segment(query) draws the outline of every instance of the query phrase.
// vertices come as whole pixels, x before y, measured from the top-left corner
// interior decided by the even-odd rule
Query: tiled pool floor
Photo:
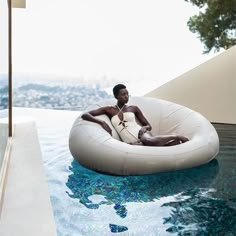
[[[206,165],[186,170],[142,176],[132,176],[122,177],[105,175],[86,169],[73,160],[68,148],[68,135],[73,122],[80,112],[31,109],[16,109],[17,112],[32,116],[36,119],[43,156],[45,169],[47,176],[58,236],[101,235],[178,235],[236,235],[236,151],[235,126],[226,126],[215,124],[221,139],[220,152],[216,159]]]

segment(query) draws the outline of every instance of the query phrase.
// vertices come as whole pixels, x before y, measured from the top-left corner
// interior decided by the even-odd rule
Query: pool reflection
[[[72,192],[67,194],[72,198],[77,198],[86,207],[90,209],[98,209],[101,204],[114,204],[113,208],[118,216],[122,218],[126,217],[128,213],[126,206],[127,202],[151,202],[160,200],[165,197],[172,196],[172,200],[162,203],[160,207],[167,207],[172,210],[169,217],[163,217],[163,225],[167,225],[166,232],[182,235],[204,235],[209,232],[213,235],[219,235],[226,232],[230,235],[236,230],[236,226],[235,221],[236,217],[235,202],[214,198],[215,186],[216,177],[219,172],[219,162],[215,159],[208,164],[195,168],[172,172],[141,176],[112,176],[106,175],[89,170],[83,167],[75,161],[72,161],[70,169],[72,173],[69,177],[66,185]],[[129,229],[127,226],[112,225],[111,232],[121,232]],[[105,197],[99,201],[95,202],[92,200],[95,195]]]
[[[216,159],[207,164],[196,168],[172,172],[141,176],[114,176],[106,175],[89,170],[83,167],[75,161],[72,161],[70,169],[72,173],[69,177],[66,185],[72,192],[67,194],[72,198],[77,198],[86,207],[90,209],[97,209],[102,204],[114,204],[114,209],[118,215],[122,218],[126,217],[127,213],[125,206],[126,202],[149,202],[168,196],[174,196],[181,193],[186,193],[189,191],[197,191],[200,189],[211,189],[211,185],[215,178],[219,170],[218,162]],[[98,203],[94,203],[90,197],[94,195],[100,195],[104,196],[104,200],[102,200]]]
[[[199,196],[206,196],[206,192],[212,191],[212,187],[219,171],[218,161],[215,159],[207,164],[199,167],[173,172],[168,172],[156,174],[140,176],[112,176],[99,173],[87,169],[83,167],[76,161],[72,161],[70,169],[72,173],[68,178],[66,185],[71,191],[71,193],[66,192],[70,197],[78,199],[86,208],[93,209],[97,209],[103,204],[114,205],[113,208],[118,216],[122,218],[126,217],[128,213],[126,206],[126,203],[131,202],[152,202],[172,195],[176,201],[166,202],[162,204],[163,208],[168,206],[172,209],[170,218],[163,218],[163,224],[173,224],[166,230],[170,232],[176,232],[186,230],[186,227],[177,225],[184,225],[185,220],[181,219],[179,211],[181,205],[184,209],[185,202],[190,208],[189,202],[192,199],[199,199]],[[104,196],[98,201],[93,201],[93,196]],[[116,226],[121,228],[126,226]],[[193,222],[197,222],[195,218]],[[127,226],[124,230],[128,230]],[[194,202],[192,207],[195,207]],[[112,227],[113,231],[115,226]]]
[[[98,208],[100,204],[124,204],[127,202],[147,202],[155,200],[153,199],[158,199],[164,196],[172,196],[193,189],[211,188],[211,185],[215,178],[219,170],[218,161],[215,159],[207,164],[199,167],[190,169],[173,172],[168,172],[156,174],[140,176],[112,176],[99,173],[87,169],[83,167],[76,161],[72,161],[70,169],[72,173],[68,178],[66,185],[71,190],[72,194],[67,193],[70,197],[79,199],[81,203],[88,208]],[[106,200],[98,204],[93,204],[89,197],[95,194],[103,195]]]

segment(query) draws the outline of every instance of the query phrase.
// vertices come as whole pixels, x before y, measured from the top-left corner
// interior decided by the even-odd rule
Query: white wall
[[[145,95],[146,96],[159,98],[181,104],[199,112],[211,121],[211,122],[236,124],[236,46],[234,46],[215,57],[193,69],[184,74],[157,88]],[[180,56],[180,64],[181,62],[181,54]]]

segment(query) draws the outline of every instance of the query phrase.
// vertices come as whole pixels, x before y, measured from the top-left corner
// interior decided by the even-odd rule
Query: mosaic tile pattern
[[[236,236],[236,136],[234,132],[236,126],[222,125],[218,124],[221,144],[220,152],[216,159],[205,165],[187,170],[143,176],[112,176],[99,173],[86,169],[73,160],[68,148],[68,133],[77,113],[50,114],[51,124],[47,115],[47,122],[41,122],[38,117],[43,114],[37,114],[39,132],[45,167],[57,230],[58,236],[99,236],[104,235],[167,236],[171,235],[198,236]]]

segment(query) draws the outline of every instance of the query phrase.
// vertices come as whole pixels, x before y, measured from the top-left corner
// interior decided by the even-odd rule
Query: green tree
[[[191,32],[197,33],[201,41],[204,45],[203,53],[209,53],[213,49],[218,52],[222,48],[227,49],[236,44],[236,0],[184,0],[191,3],[199,8],[199,14],[193,16],[189,18],[187,24]]]

